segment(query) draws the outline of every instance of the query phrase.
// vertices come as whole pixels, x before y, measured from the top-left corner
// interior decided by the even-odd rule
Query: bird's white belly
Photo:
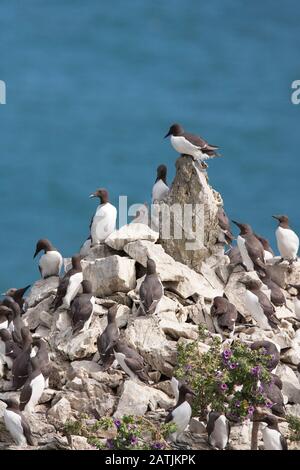
[[[133,371],[126,365],[125,360],[125,355],[122,353],[114,352],[115,357],[117,361],[126,374],[134,380],[137,378]]]
[[[69,283],[66,294],[63,301],[64,307],[65,305],[68,309],[70,306],[70,304],[77,294],[80,288],[82,280],[83,280],[83,276],[82,272],[80,272],[75,274],[69,279]]]
[[[183,433],[189,424],[191,417],[192,411],[190,406],[188,402],[184,401],[186,402],[183,403],[172,411],[173,418],[172,422],[177,425],[176,426],[176,430],[172,435],[173,439],[176,440],[179,435]]]
[[[53,251],[49,251],[43,255],[40,259],[39,264],[41,271],[42,276],[43,278],[51,276],[58,276],[62,267],[63,262],[62,257],[60,253],[54,250]]]
[[[156,201],[160,201],[166,198],[169,192],[169,188],[161,179],[154,184],[152,192],[152,202]]]
[[[4,321],[0,323],[0,329],[7,329],[8,327],[8,320],[4,320]]]
[[[171,136],[170,140],[173,147],[178,153],[183,154],[189,155],[194,157],[197,159],[201,159],[205,155],[201,152],[200,148],[195,146],[182,136]]]
[[[226,417],[222,415],[215,421],[214,425],[214,429],[210,436],[210,437],[209,441],[212,446],[217,448],[219,449],[223,449],[226,447],[228,440],[228,433]]]
[[[12,411],[8,410],[4,410],[4,415],[3,413],[4,421],[5,425],[7,429],[18,446],[19,445],[26,445],[27,443],[26,439],[23,433],[23,430],[21,422],[21,416],[20,416]]]
[[[276,231],[276,237],[277,241],[278,249],[282,258],[289,259],[296,259],[299,247],[299,239],[297,235],[292,230],[283,228],[279,226]]]
[[[282,450],[282,446],[280,440],[280,433],[277,431],[273,429],[269,429],[267,426],[262,432],[264,444],[264,449],[267,450]]]
[[[105,240],[116,228],[117,211],[115,207],[108,203],[99,206],[93,219],[93,222],[91,227],[91,231],[92,243],[95,244],[99,243]]]
[[[25,409],[27,411],[34,411],[35,404],[36,406],[44,390],[45,386],[45,380],[42,374],[39,374],[38,376],[34,378],[31,382],[32,393],[29,402],[26,404]]]
[[[267,330],[271,330],[271,326],[270,326],[261,306],[260,306],[258,298],[255,294],[248,290],[246,290],[245,299],[245,306],[247,310],[248,310],[252,317],[258,324],[261,328]]]
[[[253,271],[254,269],[254,265],[251,259],[248,254],[245,244],[245,242],[244,238],[239,235],[237,238],[237,243],[242,259],[243,263],[246,267],[248,271]]]

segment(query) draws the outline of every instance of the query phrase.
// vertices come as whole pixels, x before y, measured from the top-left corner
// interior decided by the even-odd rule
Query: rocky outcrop
[[[75,435],[63,436],[67,423],[77,423],[84,415],[88,421],[95,422],[100,417],[108,416],[118,418],[127,415],[144,416],[153,423],[162,423],[174,401],[170,380],[177,362],[178,345],[187,344],[198,338],[199,325],[204,325],[213,338],[217,334],[210,311],[213,299],[224,294],[237,308],[238,316],[233,339],[249,344],[257,340],[271,340],[279,347],[281,359],[276,371],[283,383],[283,393],[287,409],[299,414],[300,392],[298,365],[300,361],[300,324],[296,318],[291,294],[296,294],[286,285],[300,283],[300,263],[295,263],[291,271],[286,263],[278,264],[269,260],[272,276],[281,286],[286,298],[286,306],[274,308],[280,323],[278,329],[267,331],[260,329],[245,306],[245,286],[239,281],[249,278],[259,279],[255,272],[247,272],[225,255],[218,238],[217,211],[223,200],[208,184],[206,173],[200,170],[189,157],[181,157],[177,162],[177,174],[166,203],[160,203],[160,208],[174,204],[198,204],[197,213],[192,211],[194,238],[186,230],[182,240],[173,237],[165,240],[145,224],[137,223],[127,225],[112,233],[103,243],[88,250],[82,262],[84,279],[91,281],[96,303],[90,325],[86,331],[72,334],[70,312],[61,307],[54,313],[50,307],[58,285],[58,277],[36,281],[28,295],[23,319],[34,337],[44,337],[50,353],[49,375],[49,388],[45,389],[34,414],[28,415],[38,449],[73,449],[84,450],[93,448],[84,436]],[[106,370],[102,365],[97,348],[97,339],[107,326],[107,314],[112,305],[117,307],[116,319],[121,339],[137,350],[145,362],[150,383],[130,379],[116,361]],[[155,261],[158,275],[164,287],[164,295],[155,314],[150,316],[137,316],[140,287],[145,275],[148,257]],[[194,417],[181,445],[187,449],[208,449],[204,423],[198,417]],[[251,422],[246,422],[242,425],[233,424],[230,446],[234,449],[250,449]],[[11,373],[3,363],[0,367],[0,397],[19,397],[19,392],[11,391]],[[15,448],[9,435],[0,424],[0,448]],[[198,355],[210,350],[211,342],[199,343]],[[201,219],[203,234],[196,230],[196,218]],[[0,400],[0,422],[3,414],[4,405]],[[190,242],[198,244],[194,250],[188,249]],[[266,286],[262,286],[266,295],[271,296]],[[66,270],[71,263],[65,260]],[[286,432],[283,422],[280,427]]]
[[[219,193],[213,190],[208,182],[206,172],[200,169],[194,161],[189,156],[181,156],[176,163],[176,175],[170,190],[166,203],[160,203],[160,210],[166,220],[166,214],[170,214],[170,208],[176,211],[176,217],[170,217],[171,222],[170,227],[170,236],[166,238],[166,233],[162,225],[160,225],[160,242],[168,254],[175,260],[184,263],[197,272],[199,272],[203,261],[210,257],[216,250],[216,246],[220,232],[217,215],[218,207],[222,206],[222,199]],[[184,219],[183,210],[186,217],[191,219],[192,224],[185,224]],[[184,235],[179,237],[173,235],[181,233]]]

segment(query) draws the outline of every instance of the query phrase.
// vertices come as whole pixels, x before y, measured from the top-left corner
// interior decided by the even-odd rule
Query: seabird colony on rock
[[[14,399],[0,398],[6,405],[4,412],[4,424],[17,445],[34,445],[30,427],[22,412],[34,412],[44,390],[48,385],[50,360],[47,342],[41,338],[32,336],[22,317],[26,304],[24,296],[30,285],[20,289],[12,288],[6,291],[0,305],[0,366],[11,371],[11,391],[21,390],[19,402]],[[220,231],[223,235],[222,243],[231,247],[227,253],[233,265],[241,265],[246,272],[256,271],[261,281],[246,277],[241,281],[244,286],[244,305],[255,323],[265,330],[276,330],[279,324],[274,306],[287,305],[284,293],[273,278],[270,263],[275,255],[267,239],[254,233],[249,224],[233,221],[240,231],[237,237],[237,246],[232,246],[235,237],[231,230],[230,221],[222,206],[217,214]],[[100,188],[90,195],[91,198],[98,198],[100,202],[91,221],[89,236],[80,249],[80,253],[73,256],[71,268],[61,276],[52,307],[54,312],[61,307],[68,310],[71,321],[73,336],[89,329],[95,306],[96,300],[91,283],[83,278],[81,262],[91,248],[103,242],[116,228],[117,210],[109,201],[109,192],[104,188]],[[118,308],[118,303],[108,310],[107,326],[97,339],[99,358],[103,370],[108,370],[115,362],[131,379],[151,385],[150,367],[139,352],[121,338],[117,320]],[[216,145],[212,145],[199,136],[185,132],[181,124],[173,124],[165,137],[170,137],[172,147],[180,154],[189,156],[203,168],[207,167],[205,160],[220,156]],[[194,393],[187,383],[172,376],[171,384],[175,399],[175,406],[166,417],[165,422],[176,424],[176,430],[168,437],[175,443],[188,426],[192,415],[191,405]],[[157,314],[164,293],[164,288],[156,269],[156,262],[148,257],[145,276],[140,285],[138,316],[144,317]],[[270,358],[267,366],[272,373],[272,383],[257,383],[265,388],[267,395],[272,402],[272,412],[278,416],[285,414],[281,380],[274,374],[280,359],[280,348],[273,341],[254,341],[250,346],[252,350],[263,350]],[[238,311],[225,295],[214,299],[211,308],[211,314],[216,331],[224,338],[232,338],[238,319]],[[289,226],[289,218],[285,215],[274,216],[279,224],[276,230],[276,238],[281,262],[287,261],[291,266],[296,259],[299,247],[299,238]],[[38,265],[42,279],[60,275],[64,258],[48,239],[41,239],[36,244],[35,257],[43,250]],[[213,448],[224,449],[228,446],[230,433],[230,422],[224,414],[210,409],[207,419],[208,442]],[[263,438],[265,449],[283,450],[288,446],[278,427],[278,419],[273,415],[267,414],[259,419],[264,423]],[[166,201],[170,190],[167,181],[167,167],[162,164],[157,167],[157,175],[152,190],[152,203],[157,206],[161,201]],[[137,212],[133,223],[149,224],[149,210],[146,202]],[[287,286],[296,290],[294,298],[296,315],[300,321],[300,283]],[[264,292],[267,287],[270,292],[270,297]]]

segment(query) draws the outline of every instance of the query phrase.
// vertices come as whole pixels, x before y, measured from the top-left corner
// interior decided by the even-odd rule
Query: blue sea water
[[[187,130],[200,134],[212,143],[220,145],[224,157],[210,162],[209,175],[211,184],[222,193],[229,217],[252,224],[256,231],[270,238],[274,245],[274,224],[272,213],[288,213],[295,229],[300,233],[300,220],[298,207],[300,164],[300,137],[299,133],[300,107],[291,103],[291,83],[300,77],[299,57],[300,43],[300,5],[298,0],[274,1],[200,0],[117,0],[113,2],[94,0],[2,0],[0,6],[1,57],[0,77],[7,85],[7,105],[0,105],[0,190],[1,212],[0,253],[1,258],[0,289],[28,284],[38,277],[37,263],[32,258],[37,239],[47,237],[67,256],[75,252],[87,235],[89,222],[96,203],[87,198],[99,186],[109,188],[112,202],[117,204],[119,195],[127,195],[129,204],[149,200],[157,164],[168,164],[170,182],[174,174],[175,152],[163,137],[172,122],[180,122]]]

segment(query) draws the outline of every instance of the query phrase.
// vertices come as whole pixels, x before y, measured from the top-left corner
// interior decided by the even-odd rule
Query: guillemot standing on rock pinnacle
[[[37,242],[36,249],[33,257],[36,257],[40,251],[44,250],[44,254],[41,257],[39,261],[39,270],[41,275],[43,279],[53,276],[59,276],[62,267],[63,261],[62,255],[55,249],[49,240],[45,239],[42,239]]]
[[[169,192],[169,187],[168,187],[166,179],[167,175],[167,167],[164,165],[160,165],[157,169],[157,177],[154,185],[152,191],[152,203],[161,201],[162,200],[166,198]]]
[[[201,163],[205,160],[220,156],[217,152],[218,146],[208,144],[208,142],[196,135],[185,132],[181,125],[177,123],[172,125],[169,130],[165,137],[166,138],[170,136],[171,143],[174,149],[179,153],[183,155],[187,155],[193,157],[194,160],[199,160]]]
[[[154,314],[157,310],[159,303],[162,298],[164,294],[164,289],[160,279],[159,278],[156,271],[156,265],[153,259],[147,259],[147,269],[145,278],[141,284],[139,292],[140,298],[140,306],[138,311],[138,315],[143,315]]]
[[[102,334],[98,337],[97,342],[97,346],[100,357],[102,361],[103,367],[106,371],[112,364],[114,360],[114,351],[113,349],[119,338],[120,333],[116,321],[116,317],[118,309],[118,305],[117,304],[109,309],[107,316],[108,323]]]
[[[101,188],[89,196],[91,198],[100,198],[100,204],[97,208],[96,212],[91,222],[90,227],[90,232],[92,241],[92,245],[98,244],[104,241],[116,228],[117,213],[117,209],[109,202],[109,195],[107,189]]]
[[[5,399],[1,398],[0,400],[6,404],[7,406],[4,411],[3,415],[5,426],[8,431],[17,445],[20,446],[27,445],[34,446],[33,438],[31,432],[29,425],[19,408],[17,401],[13,399]]]
[[[278,220],[279,224],[275,232],[277,241],[278,249],[280,253],[281,257],[281,261],[288,260],[290,264],[297,260],[297,255],[299,248],[299,239],[297,235],[289,226],[289,218],[285,215],[275,215],[272,217]]]
[[[83,292],[81,294],[77,294],[73,301],[71,303],[71,320],[73,329],[73,333],[84,331],[86,331],[89,327],[92,317],[96,299],[92,293],[92,286],[90,282],[91,281],[83,280],[81,284]]]
[[[60,280],[56,295],[51,305],[55,312],[59,307],[63,305],[67,308],[69,308],[71,302],[75,297],[80,289],[83,278],[81,262],[81,255],[74,255],[72,258],[72,267]]]
[[[244,265],[248,271],[258,270],[265,267],[264,254],[264,248],[261,242],[257,238],[254,233],[250,225],[237,222],[233,220],[232,221],[235,225],[239,227],[240,233],[237,238],[237,243]]]

